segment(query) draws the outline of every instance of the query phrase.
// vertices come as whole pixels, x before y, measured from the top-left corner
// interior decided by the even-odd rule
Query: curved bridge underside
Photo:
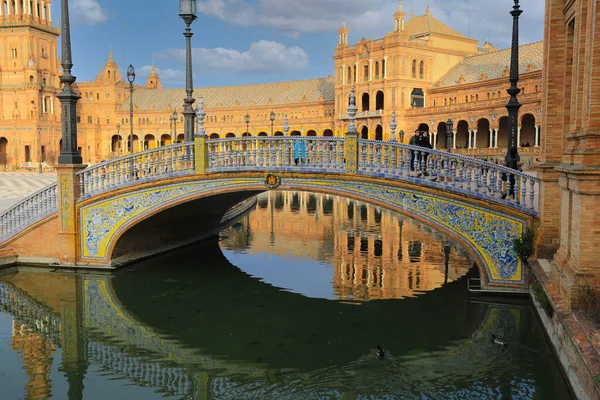
[[[417,185],[379,180],[361,177],[343,180],[324,176],[320,178],[291,174],[287,176],[281,174],[281,184],[276,190],[301,190],[345,196],[372,203],[415,217],[444,231],[467,246],[478,260],[484,280],[493,285],[523,285],[525,281],[524,270],[513,249],[513,239],[520,237],[530,220],[529,215],[468,196],[453,195],[443,191],[427,189]],[[263,175],[257,174],[253,177],[239,178],[226,174],[207,176],[203,181],[199,175],[191,179],[167,180],[157,182],[150,187],[140,188],[133,187],[112,197],[91,198],[78,205],[80,237],[80,263],[91,265],[109,265],[113,259],[124,256],[128,250],[125,242],[134,243],[136,235],[145,234],[159,221],[158,228],[174,223],[185,234],[186,223],[191,224],[185,217],[193,210],[202,210],[207,213],[200,224],[205,225],[215,224],[229,207],[266,189]],[[160,214],[175,210],[175,214]]]

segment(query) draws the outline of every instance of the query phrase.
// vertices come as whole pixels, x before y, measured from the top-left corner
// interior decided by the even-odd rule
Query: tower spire
[[[403,10],[403,5],[402,0],[398,0],[398,5],[397,10],[394,14],[395,24],[395,31],[399,32],[403,32],[405,29],[405,21],[406,15]]]
[[[346,26],[345,18],[343,16],[342,19],[342,24],[339,30],[338,29],[339,37],[339,45],[343,46],[348,44],[348,35],[349,31]]]

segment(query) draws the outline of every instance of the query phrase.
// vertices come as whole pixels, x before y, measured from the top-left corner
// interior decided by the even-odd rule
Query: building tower
[[[403,7],[402,0],[398,0],[398,6],[396,11],[394,15],[395,23],[395,31],[400,32],[404,32],[405,30],[405,21],[406,15],[403,10]]]
[[[103,80],[107,81],[118,82],[121,78],[118,69],[118,65],[113,57],[112,49],[110,49],[109,54],[109,58],[104,65],[104,69],[102,75]]]
[[[45,147],[50,139],[50,128],[53,122],[58,122],[60,118],[60,106],[55,96],[59,91],[57,48],[58,27],[53,29],[51,15],[51,1],[28,0],[22,1],[0,0],[0,48],[3,52],[0,70],[0,85],[13,87],[11,91],[0,92],[0,124],[10,126],[11,130],[6,128],[0,136],[0,165],[15,164],[19,165],[24,162],[36,162],[44,157]]]
[[[339,45],[342,46],[347,46],[348,44],[348,35],[349,31],[346,26],[345,20],[346,19],[342,18],[342,25],[338,31],[339,35]]]
[[[154,89],[158,89],[162,88],[158,72],[156,71],[154,63],[153,62],[151,70],[148,75],[148,79],[146,85],[146,87]]]

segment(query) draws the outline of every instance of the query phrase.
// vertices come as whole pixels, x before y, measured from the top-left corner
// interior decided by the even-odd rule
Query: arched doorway
[[[292,131],[291,134],[291,136],[301,136],[301,133],[298,131]]]
[[[284,133],[280,131],[276,131],[274,134],[274,136],[284,136]]]
[[[378,91],[376,94],[376,110],[383,110],[384,108],[384,95],[383,91]]]
[[[323,132],[323,136],[328,137],[330,137],[334,136],[333,131],[329,129],[327,129]]]
[[[307,136],[317,136],[317,135],[316,131],[312,130],[309,130],[306,135]]]
[[[6,167],[8,163],[8,140],[4,137],[0,137],[0,166]]]
[[[234,138],[235,136],[235,134],[231,132],[230,132],[226,134],[226,138]]]
[[[375,134],[375,140],[379,141],[383,141],[383,128],[381,125],[377,125],[376,127]]]
[[[113,135],[111,141],[111,152],[116,153],[118,153],[122,151],[122,144],[123,138],[119,135]]]
[[[251,137],[251,134],[248,132],[244,132],[242,135],[242,137]]]
[[[363,126],[361,129],[361,139],[369,139],[368,135],[369,133],[368,127],[367,126]]]
[[[446,122],[440,122],[437,127],[436,133],[436,144],[435,148],[440,149],[446,149],[448,148],[447,137],[447,126]],[[451,144],[451,139],[450,142]]]
[[[361,101],[362,107],[362,111],[369,111],[370,101],[370,97],[368,93],[364,93],[362,96],[362,103]]]
[[[490,137],[490,123],[488,119],[484,118],[477,121],[477,137],[475,147],[480,149],[483,148],[488,148],[491,146]]]
[[[526,148],[527,147],[533,147],[535,144],[535,136],[536,132],[535,121],[535,117],[529,113],[522,116],[521,125],[520,143],[518,145],[524,144]]]
[[[162,146],[166,146],[171,144],[171,136],[168,134],[162,134],[161,137],[160,144],[161,148]]]
[[[212,139],[220,139],[220,135],[217,133],[212,133],[209,138]]]
[[[185,139],[185,135],[183,134],[179,134],[177,138],[177,142],[180,143],[184,143]]]
[[[469,133],[470,135],[469,129],[468,122],[464,120],[460,120],[457,125],[457,130],[455,147],[458,149],[464,148],[468,148],[469,140]]]
[[[507,148],[508,144],[508,116],[504,116],[499,119],[499,127],[497,135],[498,135],[497,144],[498,148]]]
[[[261,137],[267,136],[269,135],[265,132],[259,132],[258,136]]]
[[[146,134],[144,138],[143,149],[145,150],[152,149],[156,147],[155,139],[154,135],[150,134]]]

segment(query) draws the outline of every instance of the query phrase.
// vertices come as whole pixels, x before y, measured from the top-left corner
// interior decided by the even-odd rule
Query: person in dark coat
[[[420,136],[420,131],[416,130],[414,134],[410,139],[409,141],[409,145],[416,146],[420,145],[419,144]],[[414,169],[415,158],[417,154],[417,151],[413,150],[412,152],[411,150],[411,157],[410,170],[413,171]]]
[[[430,149],[432,149],[432,146],[430,140],[428,131],[422,131],[419,137],[418,142],[418,146]],[[421,168],[423,168],[423,172],[426,172],[427,164],[428,153],[423,153],[423,159],[421,163]]]

